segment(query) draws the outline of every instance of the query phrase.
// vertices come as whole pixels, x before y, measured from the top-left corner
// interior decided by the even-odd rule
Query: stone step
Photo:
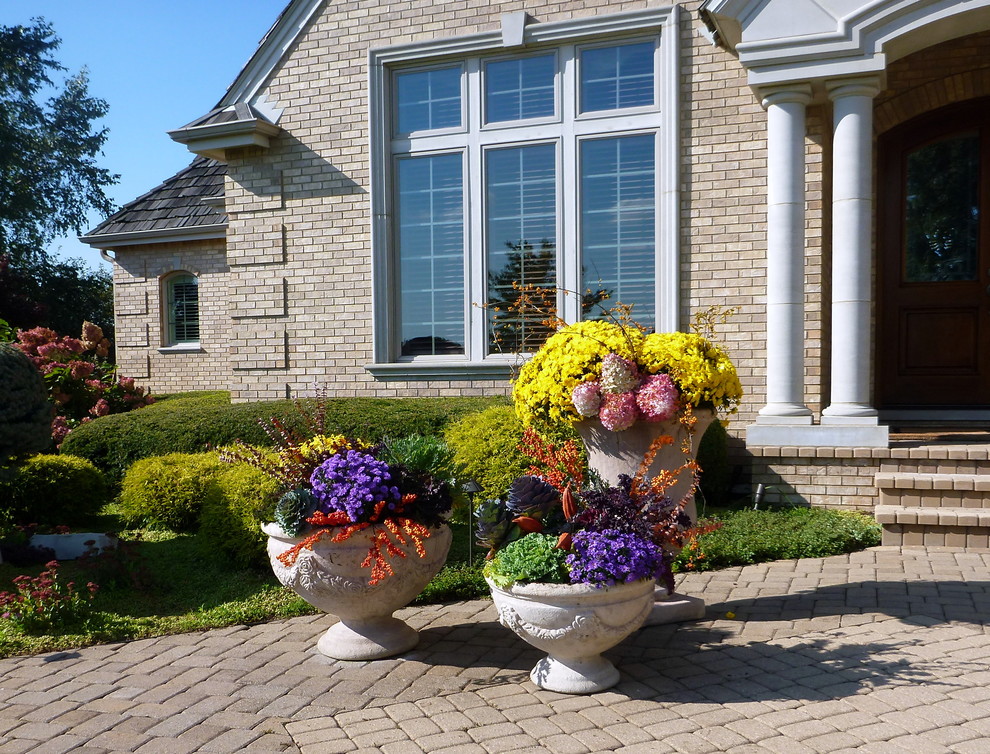
[[[990,527],[990,508],[936,507],[922,506],[879,505],[875,509],[875,517],[878,523],[888,524],[952,527]]]
[[[967,549],[985,549],[990,543],[990,476],[974,473],[931,473],[915,471],[881,471],[874,476],[880,499],[874,510],[875,519],[882,525],[882,545],[887,546],[946,546]]]
[[[951,474],[912,472],[882,472],[875,474],[875,484],[879,491],[878,504],[939,508],[943,507],[977,509],[990,508],[990,475],[957,473]]]

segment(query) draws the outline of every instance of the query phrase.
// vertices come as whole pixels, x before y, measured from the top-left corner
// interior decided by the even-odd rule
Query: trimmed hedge
[[[103,474],[91,463],[85,459],[66,455],[61,456],[40,454],[29,457],[0,476],[0,500],[13,522],[18,524],[67,525],[76,524],[97,513],[109,499],[109,492]]]
[[[237,439],[259,446],[271,446],[271,441],[257,422],[276,417],[300,431],[305,430],[305,422],[293,401],[230,404],[227,392],[191,393],[163,399],[137,411],[103,417],[74,429],[62,445],[61,452],[86,458],[104,471],[112,484],[119,484],[127,468],[137,460],[172,453],[195,453],[228,444]],[[326,403],[326,431],[361,437],[369,441],[413,435],[440,435],[447,425],[463,415],[500,403],[507,403],[507,398],[450,398],[389,399],[359,398],[330,399]],[[312,408],[316,401],[303,400],[302,405]]]
[[[117,512],[129,526],[179,532],[196,532],[202,508],[213,504],[219,493],[214,481],[224,468],[216,453],[187,454],[175,453],[143,459],[135,463],[126,473],[117,502]]]
[[[199,520],[199,532],[214,550],[222,553],[238,566],[267,567],[269,563],[266,550],[267,539],[260,529],[261,525],[272,521],[280,492],[279,485],[259,470],[246,464],[225,465],[212,480],[219,494],[208,496],[203,505]]]

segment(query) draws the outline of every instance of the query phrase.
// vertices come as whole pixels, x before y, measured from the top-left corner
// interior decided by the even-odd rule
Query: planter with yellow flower
[[[694,497],[700,471],[695,458],[701,437],[718,412],[735,412],[743,392],[733,364],[718,346],[696,333],[645,333],[635,326],[609,321],[588,321],[561,327],[522,368],[512,390],[516,411],[525,426],[546,426],[568,422],[574,425],[584,444],[590,468],[611,486],[636,476],[661,480],[659,485],[684,512],[685,528],[696,520]],[[686,614],[697,615],[699,609],[695,604]],[[640,468],[647,457],[648,467]]]

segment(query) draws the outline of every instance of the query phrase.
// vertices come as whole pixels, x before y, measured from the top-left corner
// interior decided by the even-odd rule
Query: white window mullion
[[[478,305],[485,300],[485,281],[487,273],[484,255],[484,225],[481,219],[484,215],[483,177],[483,151],[479,136],[482,107],[482,93],[479,60],[473,59],[467,63],[467,93],[466,100],[468,112],[466,142],[466,165],[467,185],[465,214],[467,246],[466,250],[467,280],[465,304],[465,314],[468,325],[468,346],[467,353],[469,361],[481,361],[484,357],[486,338],[486,311]]]
[[[559,302],[560,315],[568,324],[580,321],[581,281],[581,263],[579,251],[578,173],[577,144],[574,127],[577,107],[575,46],[569,45],[561,50],[562,71],[560,76],[562,97],[561,152],[559,187],[559,220],[558,265],[560,286],[563,290]]]

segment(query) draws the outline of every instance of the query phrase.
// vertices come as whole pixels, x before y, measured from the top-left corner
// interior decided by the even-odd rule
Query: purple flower
[[[373,513],[377,502],[385,501],[387,509],[394,510],[401,499],[400,491],[394,483],[389,466],[372,455],[355,450],[334,454],[315,469],[311,477],[312,491],[318,502],[318,510],[327,514],[339,511],[345,511],[352,523],[367,521]]]
[[[632,582],[643,579],[659,579],[667,567],[663,550],[656,544],[635,534],[625,533],[612,528],[597,532],[583,530],[573,535],[573,553],[567,556],[566,563],[570,571],[571,583],[586,583],[603,586]]]

